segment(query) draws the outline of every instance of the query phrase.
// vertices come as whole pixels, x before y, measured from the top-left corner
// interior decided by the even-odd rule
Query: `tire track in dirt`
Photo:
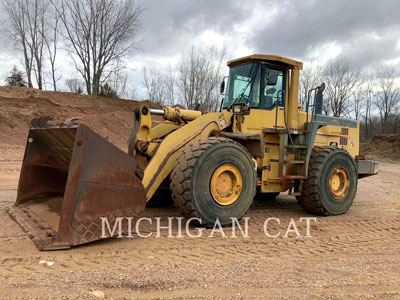
[[[258,216],[252,226],[252,233],[249,238],[226,239],[202,237],[198,239],[182,238],[168,238],[164,235],[160,238],[153,238],[145,239],[136,237],[132,240],[115,240],[102,242],[89,246],[87,250],[83,247],[66,251],[69,255],[60,254],[53,252],[34,252],[30,255],[21,255],[21,257],[4,257],[0,267],[0,271],[23,273],[30,272],[46,272],[50,270],[43,268],[38,268],[38,258],[47,258],[58,262],[63,270],[80,270],[130,265],[143,266],[158,263],[185,263],[194,264],[211,260],[215,262],[240,259],[245,260],[256,260],[277,257],[303,258],[308,256],[321,257],[330,254],[338,254],[342,255],[360,253],[379,249],[381,254],[389,253],[395,248],[400,248],[400,238],[398,234],[400,227],[400,221],[394,220],[364,221],[336,223],[332,221],[325,222],[326,218],[317,224],[319,229],[315,236],[310,238],[279,238],[273,239],[266,237],[258,225],[263,223],[263,217]],[[21,230],[16,228],[11,218],[4,218],[5,212],[1,210],[0,217],[5,220],[0,238],[0,242],[10,242],[10,238],[17,238],[17,243],[31,243]],[[24,268],[15,269],[17,265],[23,264]],[[207,229],[206,234],[211,232]],[[117,248],[119,250],[109,251]]]
[[[238,230],[238,238],[223,238],[217,233],[214,238],[207,238],[212,230],[205,230],[202,238],[190,238],[184,234],[183,238],[168,238],[166,230],[162,230],[161,237],[105,240],[64,251],[39,252],[19,227],[6,213],[3,209],[14,204],[2,195],[0,201],[0,272],[3,276],[0,286],[0,290],[9,291],[18,289],[29,293],[39,286],[49,289],[62,288],[66,291],[72,291],[67,287],[63,287],[64,282],[72,284],[80,293],[87,291],[88,283],[92,289],[104,289],[108,295],[128,298],[132,291],[139,292],[145,298],[178,298],[182,291],[194,291],[200,288],[215,291],[215,298],[220,298],[219,290],[232,291],[241,286],[252,294],[253,287],[263,289],[264,293],[275,291],[306,291],[314,294],[316,300],[336,293],[326,293],[320,292],[335,283],[344,298],[358,299],[357,293],[365,295],[376,286],[381,287],[372,298],[377,299],[388,292],[386,299],[393,299],[400,295],[396,291],[400,269],[400,238],[398,234],[400,227],[400,200],[395,197],[400,194],[400,186],[396,180],[379,188],[381,180],[387,182],[388,173],[383,172],[377,178],[376,188],[370,181],[360,181],[360,191],[352,209],[345,215],[325,218],[317,217],[317,223],[311,222],[311,238],[283,238],[291,219],[295,220],[301,234],[305,233],[305,224],[297,221],[302,217],[315,217],[304,212],[293,198],[283,194],[273,202],[256,201],[248,214],[250,238],[242,238]],[[166,218],[180,216],[176,209],[169,208],[145,210],[145,216]],[[281,237],[274,239],[265,236],[263,226],[268,217],[280,217],[281,224],[269,223],[270,233],[281,232]],[[51,268],[39,264],[40,260],[55,261]],[[142,230],[154,233],[154,226]],[[224,232],[229,236],[232,232],[228,227]],[[233,292],[230,298],[241,299]],[[291,298],[302,298],[293,292]],[[182,286],[183,290],[174,290],[175,286]],[[388,196],[381,196],[384,189]],[[172,235],[178,235],[175,227]],[[157,280],[154,276],[163,277]]]

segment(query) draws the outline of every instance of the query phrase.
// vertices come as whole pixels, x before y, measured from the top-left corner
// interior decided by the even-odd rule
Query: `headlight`
[[[242,111],[242,104],[235,104],[233,107],[233,113],[236,114],[240,114]]]
[[[238,115],[246,115],[250,113],[250,107],[243,103],[238,103],[240,104],[234,104],[233,107],[233,114]]]

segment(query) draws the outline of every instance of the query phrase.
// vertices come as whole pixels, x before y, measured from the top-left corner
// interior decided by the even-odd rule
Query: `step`
[[[283,178],[286,179],[294,180],[297,179],[305,179],[308,177],[301,175],[284,175]]]
[[[286,134],[288,133],[286,128],[281,128],[277,127],[279,128],[264,128],[262,129],[263,133],[280,134]],[[301,135],[305,133],[305,131],[293,130],[289,130],[289,134],[294,135]]]
[[[305,164],[305,161],[303,160],[285,160],[282,162],[286,163],[295,164]]]
[[[286,148],[293,148],[293,147],[297,149],[305,149],[308,147],[305,145],[293,145],[295,146],[291,145],[285,145]]]

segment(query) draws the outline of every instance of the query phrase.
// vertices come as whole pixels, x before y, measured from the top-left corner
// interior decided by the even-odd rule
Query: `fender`
[[[155,137],[153,130],[159,130],[165,137],[157,146],[151,149],[152,152],[147,151],[147,155],[151,157],[150,161],[148,162],[143,171],[142,182],[146,191],[146,201],[150,200],[153,195],[164,179],[170,174],[174,167],[177,159],[184,149],[193,142],[207,138],[216,132],[220,132],[225,128],[231,125],[231,114],[224,112],[214,112],[201,115],[190,122],[178,124],[171,122],[169,126],[162,130],[156,128],[162,125],[151,128],[151,120],[150,111],[144,107],[139,111],[135,112],[135,125],[129,141],[129,154],[133,156],[138,160],[141,155],[135,148],[138,141],[145,141],[151,143],[150,137]]]

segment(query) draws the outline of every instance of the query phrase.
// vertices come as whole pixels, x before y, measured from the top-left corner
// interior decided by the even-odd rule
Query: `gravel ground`
[[[304,237],[306,230],[305,222],[299,222],[300,217],[313,217],[301,210],[293,197],[284,194],[272,201],[264,201],[259,197],[247,215],[249,219],[249,237],[224,238],[218,233],[208,238],[212,230],[206,230],[201,238],[179,237],[168,238],[166,231],[162,232],[161,237],[105,240],[63,251],[39,252],[30,240],[3,209],[13,204],[16,193],[20,163],[11,159],[0,160],[0,275],[0,299],[230,299],[400,299],[400,163],[382,163],[379,175],[361,180],[356,200],[348,213],[342,216],[323,218],[318,217],[316,223],[312,222],[310,230],[311,237]],[[172,207],[146,209],[146,215],[150,217],[178,217],[179,213]],[[271,217],[281,218],[281,225],[271,222],[270,233],[281,233],[278,238],[271,238],[265,235],[263,228],[265,220]],[[303,237],[298,238],[293,232],[284,238],[292,217]],[[178,234],[174,225],[173,236]],[[231,235],[231,230],[226,230],[227,235]]]

